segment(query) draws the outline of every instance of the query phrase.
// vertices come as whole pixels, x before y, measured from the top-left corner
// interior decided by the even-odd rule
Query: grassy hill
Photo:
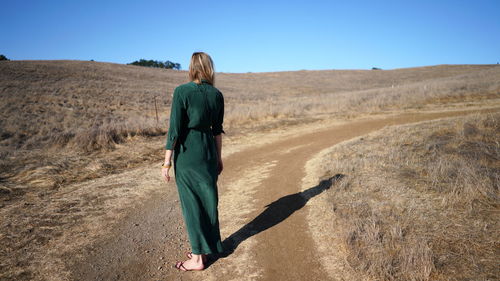
[[[2,216],[0,240],[0,277],[31,281],[30,272],[39,272],[39,255],[50,260],[45,250],[50,241],[67,234],[110,210],[109,194],[116,192],[114,198],[135,198],[144,191],[111,181],[102,189],[86,190],[93,179],[114,173],[130,172],[130,168],[144,166],[150,171],[161,162],[172,92],[176,86],[187,81],[187,72],[136,66],[83,61],[1,61],[0,67],[0,212]],[[341,172],[347,177],[331,192],[323,214],[328,216],[334,204],[336,224],[344,226],[330,231],[327,238],[344,237],[345,259],[357,274],[371,279],[420,280],[448,280],[454,270],[458,279],[499,276],[495,267],[498,206],[498,113],[487,118],[455,119],[439,123],[384,129],[369,136],[361,143],[358,139],[348,143],[349,147],[337,146],[327,158],[321,160],[324,166],[320,172],[335,174]],[[331,70],[233,74],[217,72],[216,85],[224,94],[226,103],[225,128],[229,143],[232,137],[241,142],[256,140],[244,137],[246,133],[271,130],[321,119],[345,119],[364,115],[457,108],[498,106],[500,99],[500,67],[496,65],[439,65],[426,67],[386,70]],[[392,180],[397,181],[397,188],[391,189]],[[62,192],[68,195],[57,198]]]
[[[166,133],[169,106],[173,89],[178,85],[187,81],[187,72],[108,63],[81,61],[2,61],[0,65],[0,95],[1,99],[0,140],[3,153],[14,148],[28,149],[56,145],[68,145],[88,151],[103,148],[109,148],[128,137],[136,135],[156,136]],[[473,99],[498,97],[500,86],[500,67],[493,65],[443,65],[427,67],[387,70],[345,70],[301,71],[239,74],[217,73],[216,84],[226,97],[226,127],[254,126],[257,120],[261,126],[267,121],[295,118],[303,119],[320,114],[345,113],[349,111],[363,112],[385,110],[396,107],[413,107],[438,101],[458,101],[472,97]],[[158,123],[155,117],[158,110]]]
[[[115,172],[117,167],[133,167],[147,161],[158,161],[160,146],[152,148],[147,140],[151,137],[164,138],[168,125],[169,111],[173,88],[188,81],[187,72],[90,61],[1,61],[0,66],[0,175],[1,185],[10,195],[36,187],[53,188]],[[224,126],[230,136],[320,119],[414,109],[431,108],[443,103],[450,104],[477,103],[500,98],[500,67],[496,65],[439,65],[426,67],[385,70],[335,70],[256,73],[216,73],[216,86],[224,93],[226,106]],[[145,141],[124,158],[122,152],[111,153],[117,145],[134,141]]]

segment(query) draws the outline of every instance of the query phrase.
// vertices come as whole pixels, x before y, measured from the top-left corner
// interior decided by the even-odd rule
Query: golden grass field
[[[152,160],[157,151],[128,158],[126,162],[115,159],[103,158],[104,163],[91,164],[102,150],[113,150],[115,144],[138,138],[165,135],[168,126],[169,106],[174,86],[187,81],[187,73],[183,71],[156,69],[127,65],[81,61],[1,61],[0,66],[1,119],[0,128],[0,165],[6,188],[16,189],[16,184],[53,188],[70,183],[101,176],[112,171],[116,162],[131,167],[147,159]],[[356,116],[360,114],[388,112],[396,110],[429,108],[457,102],[472,104],[498,98],[498,90],[500,86],[500,67],[496,65],[443,65],[392,70],[338,70],[235,74],[217,73],[216,84],[225,96],[226,110],[224,125],[230,134],[248,134],[257,130],[339,116]],[[70,174],[62,175],[70,168],[90,167],[92,168],[77,175]],[[44,177],[31,177],[33,169]],[[66,154],[62,158],[56,154]]]
[[[493,114],[386,129],[341,147],[323,161],[322,173],[347,175],[338,188],[329,191],[335,222],[343,226],[336,235],[342,238],[345,257],[353,271],[366,276],[368,280],[493,280],[499,277],[498,192],[500,176],[499,115]],[[3,218],[0,224],[0,271],[8,272],[3,277],[22,276],[22,269],[29,264],[30,255],[19,251],[35,251],[63,233],[48,228],[69,225],[79,218],[60,215],[73,209],[74,205],[68,201],[57,214],[45,214],[42,202],[71,184],[80,183],[142,165],[162,162],[163,142],[168,125],[169,109],[173,88],[187,81],[187,72],[108,63],[80,61],[1,61],[0,68],[1,117],[0,122],[0,208]],[[216,85],[224,95],[226,108],[224,126],[228,139],[244,140],[257,132],[263,133],[322,120],[345,119],[410,111],[497,107],[500,100],[500,65],[440,65],[425,67],[388,70],[335,70],[256,73],[217,73]],[[89,195],[88,205],[78,207],[90,213],[107,211],[100,204],[100,198]]]
[[[323,202],[332,212],[326,215],[334,221],[329,238],[322,243],[339,243],[348,265],[360,280],[496,280],[500,275],[498,260],[500,253],[499,241],[500,233],[499,199],[500,175],[500,112],[459,117],[447,118],[440,121],[428,121],[417,124],[393,126],[337,145],[323,157],[318,173],[324,173],[326,178],[334,173],[344,175],[327,194]]]

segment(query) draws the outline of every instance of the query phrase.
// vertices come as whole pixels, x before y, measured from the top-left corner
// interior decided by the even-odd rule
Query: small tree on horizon
[[[0,55],[0,61],[9,61],[9,60],[5,55],[1,54]]]
[[[152,67],[170,69],[174,69],[179,70],[181,69],[181,65],[179,63],[175,63],[168,60],[163,62],[161,61],[140,59],[139,61],[135,61],[131,63],[128,63],[128,65],[135,65],[148,67]]]

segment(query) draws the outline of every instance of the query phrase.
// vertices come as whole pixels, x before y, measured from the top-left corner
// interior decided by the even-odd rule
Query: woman
[[[165,162],[162,166],[162,175],[166,181],[170,181],[169,171],[172,165],[171,158],[174,154],[173,160],[174,172],[182,210],[191,246],[191,252],[186,253],[188,259],[182,262],[178,261],[175,265],[177,269],[185,271],[194,270],[204,270],[208,254],[222,253],[224,251],[220,235],[218,216],[218,196],[217,179],[223,168],[221,155],[222,143],[224,104],[223,94],[214,85],[214,73],[213,62],[208,54],[201,52],[194,52],[191,58],[189,69],[189,77],[191,81],[174,89],[169,126],[166,143]]]

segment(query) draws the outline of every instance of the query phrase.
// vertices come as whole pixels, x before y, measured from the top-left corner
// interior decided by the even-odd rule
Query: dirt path
[[[85,250],[85,258],[68,264],[74,280],[329,280],[322,267],[307,223],[307,201],[314,196],[319,196],[332,182],[325,181],[301,191],[301,181],[305,175],[305,163],[316,153],[339,142],[377,130],[387,125],[402,124],[466,114],[472,111],[451,111],[442,113],[404,114],[382,118],[368,118],[296,135],[261,146],[256,146],[232,154],[224,160],[225,168],[219,182],[219,204],[221,232],[225,247],[232,250],[229,255],[216,259],[205,271],[184,273],[171,268],[172,261],[183,259],[182,253],[189,248],[174,185],[164,189],[136,208],[121,222],[115,226],[113,237],[95,243]]]

